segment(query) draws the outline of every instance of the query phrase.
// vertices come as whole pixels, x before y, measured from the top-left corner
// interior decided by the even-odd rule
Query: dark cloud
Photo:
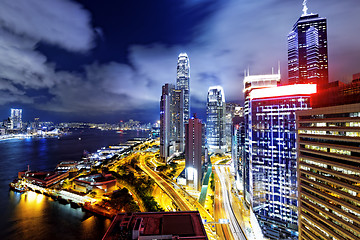
[[[1,0],[0,17],[0,22],[1,26],[11,30],[16,34],[38,41],[44,41],[48,43],[54,44],[71,51],[87,51],[93,47],[93,31],[89,26],[91,19],[89,13],[83,9],[81,5],[75,3],[67,0],[53,0],[49,1],[37,0],[19,0],[15,1],[11,0]]]
[[[187,52],[190,58],[191,72],[191,103],[193,108],[199,110],[204,109],[208,87],[215,85],[223,85],[227,101],[238,101],[242,99],[243,71],[248,68],[252,74],[270,73],[272,68],[276,68],[280,60],[283,80],[287,78],[287,35],[298,18],[301,14],[301,1],[292,0],[288,1],[270,0],[253,1],[249,0],[235,1],[229,0],[225,1],[189,0],[179,8],[190,16],[192,11],[198,11],[203,6],[212,4],[197,22],[192,23],[187,32],[191,37],[190,41],[169,42],[155,41],[126,45],[126,62],[114,61],[98,62],[96,58],[84,66],[79,66],[78,71],[59,71],[56,62],[50,62],[44,54],[37,50],[37,46],[42,43],[78,54],[91,55],[96,39],[100,39],[102,44],[106,44],[109,37],[101,28],[91,26],[91,14],[79,4],[66,0],[41,1],[37,0],[0,0],[0,103],[5,104],[10,102],[29,104],[44,111],[92,116],[120,114],[153,118],[159,114],[156,110],[151,117],[149,109],[158,109],[162,85],[166,83],[175,83],[177,57],[180,52]],[[317,12],[328,19],[329,65],[331,80],[349,80],[351,74],[359,72],[360,50],[359,40],[360,5],[357,0],[340,1],[332,0],[325,1],[315,0],[308,2],[309,12]],[[35,90],[40,95],[34,96],[27,93]],[[178,37],[182,34],[173,30]],[[182,29],[179,25],[171,28]],[[188,16],[182,12],[182,16]]]

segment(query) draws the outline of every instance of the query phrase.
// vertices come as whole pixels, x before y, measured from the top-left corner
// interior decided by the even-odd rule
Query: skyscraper
[[[298,183],[299,219],[299,240],[304,239],[360,239],[360,212],[359,208],[360,198],[360,121],[360,83],[355,78],[351,84],[342,84],[320,92],[311,97],[313,109],[297,112],[297,127],[298,131],[297,142]]]
[[[225,123],[225,132],[227,148],[226,151],[231,151],[232,133],[232,120],[235,115],[236,108],[238,112],[239,110],[240,104],[234,103],[226,103]]]
[[[302,15],[294,25],[292,30],[288,36],[288,78],[289,84],[300,83],[316,83],[319,87],[326,85],[328,82],[328,61],[327,38],[327,29],[326,19],[321,17],[317,14],[308,14],[307,11],[306,1],[304,1],[304,7]]]
[[[11,111],[11,115],[10,119],[11,123],[11,129],[16,130],[20,130],[22,127],[22,109],[13,109],[12,107]]]
[[[251,206],[258,219],[264,235],[272,239],[286,239],[297,235],[298,212],[297,207],[297,186],[296,163],[296,136],[295,111],[310,108],[310,95],[316,92],[316,84],[298,84],[270,88],[258,89],[250,92],[248,133],[249,153],[247,177],[249,186],[244,186],[250,191],[249,194]]]
[[[174,130],[172,127],[172,121],[174,116],[172,113],[171,109],[173,92],[174,92],[175,88],[173,84],[168,84],[168,83],[162,86],[162,93],[160,103],[160,157],[165,163],[167,159],[171,154],[171,152],[170,145],[171,147],[171,142],[174,138],[175,135]]]
[[[181,89],[177,89],[179,90],[174,90],[172,100],[172,112],[173,116],[172,118],[174,131],[175,133],[175,151],[182,152],[184,151],[184,99],[184,91]]]
[[[234,115],[232,119],[231,134],[231,153],[232,165],[234,169],[235,175],[236,185],[239,190],[243,191],[243,185],[244,187],[243,180],[244,165],[245,139],[245,123],[243,113],[243,107],[235,107]]]
[[[249,73],[245,73],[244,84],[244,100],[245,98],[244,107],[244,111],[245,133],[245,148],[243,158],[243,164],[244,172],[243,176],[244,188],[244,198],[246,203],[250,206],[251,204],[251,194],[250,183],[252,180],[248,177],[251,177],[250,168],[250,150],[249,152],[250,146],[250,131],[249,127],[252,120],[250,114],[250,94],[253,90],[272,87],[276,87],[280,83],[281,77],[279,68],[277,74],[255,75],[249,75]]]
[[[184,118],[183,105],[184,97],[183,90],[176,90],[174,85],[168,83],[162,86],[162,93],[160,103],[160,158],[164,161],[172,154],[177,151],[182,153],[184,150]]]
[[[192,184],[195,189],[199,191],[201,190],[202,168],[202,124],[200,120],[195,117],[188,120],[190,121],[185,125],[185,152],[186,176],[187,184]]]
[[[177,72],[176,89],[183,90],[184,94],[184,123],[188,123],[190,112],[190,66],[189,59],[186,53],[180,53],[178,57],[177,68]]]
[[[360,212],[359,208],[360,198],[360,189],[359,185],[360,179],[360,146],[359,148],[360,136],[359,130],[360,122],[360,103],[317,108],[298,113],[298,127],[299,131],[298,140],[298,167],[299,189],[298,199],[299,203],[299,239],[360,239]]]
[[[208,92],[207,101],[207,111],[206,134],[206,139],[208,148],[210,152],[220,153],[224,153],[226,149],[225,124],[225,110],[226,108],[225,97],[223,89],[221,86],[214,86],[209,88]]]

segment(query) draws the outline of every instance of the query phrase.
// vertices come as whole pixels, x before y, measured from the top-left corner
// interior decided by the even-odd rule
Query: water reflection
[[[114,131],[87,130],[83,131],[74,131],[71,135],[62,137],[60,140],[51,138],[47,139],[39,139],[35,138],[22,140],[16,139],[0,142],[0,204],[1,208],[0,227],[0,240],[15,239],[37,240],[48,239],[56,240],[59,239],[83,239],[90,240],[101,239],[110,224],[110,220],[100,217],[95,216],[80,209],[73,209],[69,204],[63,205],[49,197],[34,192],[20,193],[9,191],[9,184],[13,179],[17,177],[17,172],[24,170],[30,165],[30,169],[37,170],[53,170],[60,161],[81,159],[84,149],[93,152],[102,147],[114,144],[124,143],[127,139],[137,137],[147,137],[147,132],[127,132],[126,134],[120,135]],[[81,142],[77,139],[81,137]]]
[[[5,239],[100,239],[106,231],[112,221],[99,217],[86,212],[79,208],[75,209],[71,208],[70,204],[64,205],[44,195],[31,191],[24,193],[9,191],[9,199],[15,206],[13,209],[12,218],[10,221],[17,224],[12,224],[12,228],[6,230],[8,231],[5,235]]]

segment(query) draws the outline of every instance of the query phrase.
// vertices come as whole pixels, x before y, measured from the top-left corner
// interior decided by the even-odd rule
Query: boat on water
[[[22,182],[17,179],[14,180],[14,181],[9,184],[10,189],[14,191],[16,191],[21,193],[27,191],[28,191],[28,189],[26,185],[22,184]]]
[[[57,199],[59,203],[64,204],[64,205],[69,204],[69,200],[63,198],[59,196]]]
[[[58,198],[59,197],[53,194],[50,194],[50,196],[53,200],[57,200]]]
[[[70,201],[70,206],[73,208],[79,208],[82,206],[80,204],[72,201]]]
[[[43,194],[48,197],[51,197],[50,193],[49,193],[46,191],[44,191]]]

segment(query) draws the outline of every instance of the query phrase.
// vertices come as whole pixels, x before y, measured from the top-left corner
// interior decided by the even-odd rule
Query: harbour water
[[[113,145],[126,142],[129,139],[136,137],[148,137],[148,132],[134,131],[126,131],[123,133],[118,133],[114,131],[103,131],[95,129],[81,129],[73,130],[73,134],[57,138],[48,138],[16,139],[4,141],[0,141],[0,195],[0,239],[25,239],[29,240],[34,239],[38,240],[53,239],[85,239],[83,240],[101,239],[110,223],[108,219],[90,214],[79,209],[70,208],[70,205],[63,205],[49,197],[33,192],[20,193],[9,191],[9,183],[16,177],[18,171],[27,169],[29,164],[31,170],[53,170],[60,161],[73,160],[80,160],[85,150],[93,152],[104,146]]]

